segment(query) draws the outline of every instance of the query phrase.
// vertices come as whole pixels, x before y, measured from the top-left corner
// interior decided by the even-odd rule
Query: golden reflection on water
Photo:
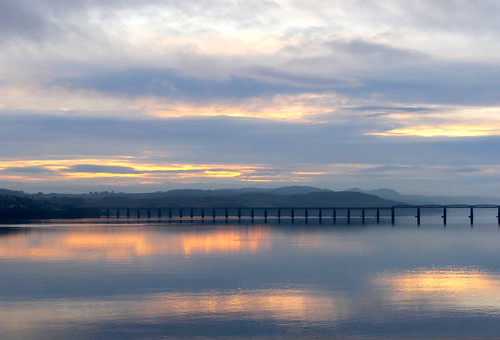
[[[500,313],[500,277],[474,268],[426,268],[398,273],[386,273],[378,275],[374,281],[377,287],[384,288],[389,299],[401,306],[408,305],[408,300],[430,303],[439,308],[454,306],[460,308],[479,308]]]
[[[22,233],[6,235],[0,238],[0,259],[55,260],[123,260],[141,256],[164,255],[179,255],[190,256],[196,254],[238,253],[245,252],[255,252],[268,246],[268,230],[263,228],[241,229],[237,230],[229,229],[202,231],[177,231],[173,233],[157,231],[153,233],[138,229],[133,229],[114,227],[107,229],[76,229],[60,232],[33,232],[27,235]]]
[[[164,322],[165,318],[174,318],[184,319],[201,315],[210,316],[220,319],[237,317],[239,319],[294,320],[305,322],[332,321],[351,316],[356,308],[348,298],[329,294],[321,296],[312,294],[307,291],[278,289],[270,290],[212,291],[196,293],[165,293],[135,296],[118,296],[107,299],[58,299],[29,301],[22,303],[5,304],[0,307],[0,328],[7,330],[17,330],[41,327],[55,321],[60,324],[81,323],[97,323],[110,321],[143,320]]]

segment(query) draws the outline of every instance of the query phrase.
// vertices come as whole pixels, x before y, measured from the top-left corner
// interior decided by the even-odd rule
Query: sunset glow
[[[23,234],[12,234],[0,247],[0,259],[28,259],[32,261],[39,261],[56,260],[60,261],[97,260],[124,260],[153,255],[182,255],[187,257],[199,254],[214,254],[254,252],[265,249],[270,246],[267,242],[268,230],[261,228],[254,228],[248,231],[224,230],[204,234],[187,232],[173,237],[168,234],[159,233],[152,237],[148,237],[140,231],[133,233],[115,228],[114,232],[102,233],[83,229],[74,231],[66,236],[57,233],[57,237],[50,235],[41,235],[36,246],[27,242]]]
[[[416,126],[418,127],[396,129],[384,132],[376,133],[369,133],[370,135],[383,136],[408,136],[431,137],[468,137],[487,136],[500,135],[500,127],[485,127],[463,126],[444,126],[440,127],[422,126]]]

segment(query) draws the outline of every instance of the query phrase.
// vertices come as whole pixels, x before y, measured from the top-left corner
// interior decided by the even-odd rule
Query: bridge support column
[[[391,208],[391,224],[394,225],[395,223],[395,208],[393,205]]]
[[[376,219],[378,225],[380,222],[380,210],[381,209],[377,208],[376,213]]]
[[[351,221],[351,210],[349,207],[347,210],[347,221],[349,225]]]
[[[470,216],[469,214],[470,222],[471,227],[474,223],[474,210],[472,206],[470,208]]]
[[[362,219],[362,222],[364,225],[365,221],[365,208],[363,208],[362,211],[362,217],[361,215]]]
[[[443,213],[442,217],[443,219],[443,223],[446,227],[447,223],[447,208],[445,207],[443,207]]]
[[[417,220],[417,225],[419,225],[420,227],[421,221],[421,208],[419,207],[417,207],[417,212],[416,216]]]

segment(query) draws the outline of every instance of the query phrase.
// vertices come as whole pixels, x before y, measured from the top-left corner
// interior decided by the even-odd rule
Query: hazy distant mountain
[[[332,190],[316,188],[317,187],[305,186],[285,186],[287,187],[282,187],[270,190],[269,193],[284,195],[306,194],[316,192],[333,192]]]
[[[371,194],[382,198],[402,202],[406,204],[422,205],[426,204],[489,204],[500,205],[500,198],[476,196],[435,196],[413,195],[409,195],[401,194],[394,190],[381,188],[382,189],[370,190],[362,190],[358,188],[352,188],[347,191],[354,192]]]
[[[9,196],[24,196],[27,194],[22,191],[20,191],[5,189],[0,189],[0,195]]]

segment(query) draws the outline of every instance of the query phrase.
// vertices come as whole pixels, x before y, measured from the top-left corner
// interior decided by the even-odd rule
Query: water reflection
[[[269,290],[211,291],[199,293],[169,293],[133,296],[115,296],[111,299],[58,299],[7,303],[0,308],[0,327],[5,330],[23,330],[37,328],[55,321],[62,325],[74,323],[99,323],[110,321],[118,322],[132,319],[150,323],[164,322],[165,318],[176,319],[198,318],[204,316],[208,316],[213,319],[218,318],[222,320],[235,319],[290,321],[298,321],[304,323],[339,320],[352,314],[354,307],[347,297],[338,296],[315,296],[310,291],[284,290]]]
[[[103,226],[60,226],[24,228],[0,234],[0,330],[6,339],[105,339],[237,337],[332,338],[458,338],[491,337],[500,334],[500,254],[498,229],[442,228],[396,228],[385,226],[339,228],[314,226],[224,225],[203,226],[186,224],[165,226],[129,225],[110,225]]]
[[[380,274],[374,279],[375,284],[385,290],[385,296],[396,305],[407,307],[416,303],[432,304],[434,308],[447,309],[453,308],[476,309],[500,314],[500,276],[475,268],[460,267],[462,268],[425,268],[395,273],[386,273]],[[408,301],[414,301],[410,305]]]
[[[55,260],[121,260],[144,256],[168,254],[190,256],[194,254],[214,254],[255,252],[268,246],[268,230],[263,228],[210,230],[178,230],[174,232],[160,229],[145,231],[141,228],[135,229],[131,228],[110,227],[106,228],[72,228],[65,230],[50,230],[33,232],[29,235],[22,233],[11,233],[2,237],[0,244],[0,259]]]

